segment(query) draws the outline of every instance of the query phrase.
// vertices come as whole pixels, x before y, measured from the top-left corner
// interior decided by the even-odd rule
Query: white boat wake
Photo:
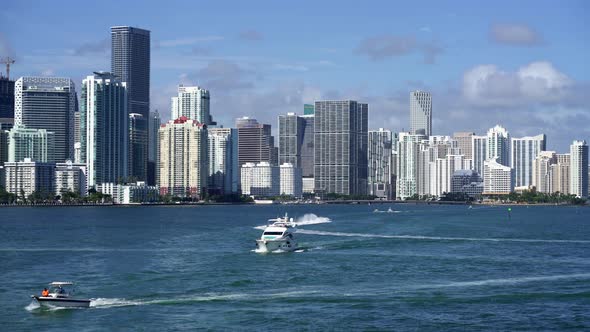
[[[309,213],[302,216],[303,217],[298,217],[293,223],[297,226],[302,226],[320,224],[331,223],[332,221],[330,218],[326,217],[321,217],[316,215],[312,213]],[[263,230],[269,225],[259,225],[261,226],[257,226],[253,227],[256,229]]]
[[[377,234],[355,233],[332,232],[311,230],[299,229],[298,233],[313,235],[327,236],[346,237],[380,238],[397,239],[419,240],[440,241],[473,241],[496,242],[513,242],[536,243],[573,243],[590,244],[590,240],[569,240],[547,239],[531,239],[509,238],[481,238],[459,237],[442,237],[432,236],[410,235],[387,235]]]

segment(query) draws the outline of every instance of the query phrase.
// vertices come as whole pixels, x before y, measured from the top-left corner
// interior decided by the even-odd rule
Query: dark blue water
[[[468,330],[590,330],[590,209],[570,207],[513,207],[510,220],[506,207],[427,206],[398,204],[390,206],[399,213],[373,213],[374,208],[387,209],[388,205],[380,206],[274,206],[15,208],[0,208],[0,330],[11,331],[197,330]],[[306,216],[307,223],[332,221],[302,226],[298,236],[303,252],[263,255],[252,252],[261,231],[255,227],[285,212],[297,218],[312,213],[318,217]],[[53,280],[78,282],[78,295],[94,299],[90,309],[44,310],[32,306],[29,296]]]

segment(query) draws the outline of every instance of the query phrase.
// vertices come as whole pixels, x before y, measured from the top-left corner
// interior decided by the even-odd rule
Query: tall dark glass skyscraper
[[[288,115],[279,115],[279,164],[290,163],[294,166],[301,168],[303,177],[313,177],[314,171],[314,151],[313,147],[314,133],[314,114],[301,116],[289,112]]]
[[[0,119],[14,119],[14,96],[15,82],[4,77],[0,74]]]
[[[150,31],[142,29],[126,26],[111,27],[112,54],[111,61],[111,70],[112,74],[116,75],[120,81],[126,83],[128,94],[128,105],[127,109],[129,114],[135,113],[140,115],[145,119],[149,119],[150,70]],[[141,160],[136,158],[128,161],[136,165],[130,165],[130,169],[133,173],[128,175],[140,180],[145,181],[147,177],[147,156],[149,135],[147,125],[142,127],[145,132],[145,140],[140,144],[135,144],[129,147],[131,149],[135,148],[141,150],[134,153],[130,153],[136,156],[142,156]]]
[[[323,194],[334,193],[348,195],[365,195],[367,191],[367,184],[368,168],[367,159],[368,153],[367,149],[368,141],[368,104],[349,101],[315,101],[314,141],[315,155],[315,169],[314,173],[315,191]]]

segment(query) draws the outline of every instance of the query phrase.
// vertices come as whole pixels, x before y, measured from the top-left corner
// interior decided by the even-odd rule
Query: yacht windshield
[[[282,232],[277,232],[267,231],[269,232],[264,232],[263,236],[264,235],[281,235],[284,233]]]

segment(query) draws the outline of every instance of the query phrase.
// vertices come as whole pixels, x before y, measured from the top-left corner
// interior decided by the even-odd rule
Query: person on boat
[[[48,297],[49,295],[49,291],[46,289],[48,288],[44,288],[41,294],[43,298],[44,297]]]

